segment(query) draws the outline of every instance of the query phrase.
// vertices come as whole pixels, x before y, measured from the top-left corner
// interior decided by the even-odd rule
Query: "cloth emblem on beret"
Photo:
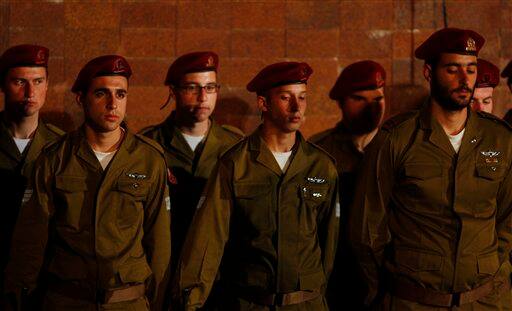
[[[214,58],[211,56],[209,56],[206,64],[207,67],[214,67]]]
[[[476,52],[476,43],[474,39],[470,37],[469,39],[468,37],[466,44],[466,48],[465,48],[467,52]]]
[[[39,50],[36,55],[36,63],[44,63],[46,61],[46,57],[44,52],[43,50]]]
[[[114,66],[113,71],[116,72],[121,72],[126,69],[125,68],[125,67],[123,63],[122,59],[118,59],[114,62]]]

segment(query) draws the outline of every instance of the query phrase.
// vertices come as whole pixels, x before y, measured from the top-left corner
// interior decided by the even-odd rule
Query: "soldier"
[[[0,58],[0,86],[4,95],[4,111],[0,112],[0,196],[2,200],[2,216],[0,222],[0,293],[3,293],[4,273],[8,258],[11,237],[21,204],[25,195],[30,195],[32,189],[28,182],[33,169],[34,163],[44,145],[57,138],[64,133],[55,126],[42,122],[39,117],[39,112],[45,103],[48,86],[48,64],[49,50],[45,47],[33,45],[17,45],[6,50]]]
[[[360,163],[363,157],[364,150],[376,134],[384,115],[385,108],[384,89],[386,73],[381,65],[372,61],[360,61],[347,66],[341,73],[329,94],[330,98],[337,101],[338,105],[342,112],[343,118],[335,128],[327,130],[314,136],[309,140],[320,146],[335,158],[340,182],[341,223],[340,227],[339,244],[334,267],[327,290],[327,301],[331,310],[360,310],[364,309],[363,301],[365,293],[365,284],[357,270],[359,265],[350,251],[346,231],[349,208],[353,200],[355,181]]]
[[[12,256],[6,271],[6,290],[15,294],[22,303],[24,295],[33,291],[40,271],[48,275],[48,287],[43,306],[43,310],[149,310],[149,303],[157,309],[165,284],[164,277],[170,258],[169,208],[165,159],[161,147],[145,137],[133,134],[120,126],[125,115],[129,79],[131,72],[129,64],[121,56],[107,55],[93,59],[82,68],[72,88],[78,103],[84,109],[85,121],[82,127],[45,148],[44,152],[38,160],[34,175],[34,192],[22,208],[13,236]]]
[[[511,93],[512,93],[512,61],[510,61],[504,69],[501,74],[501,77],[506,78],[507,78],[507,85]],[[509,109],[504,117],[504,120],[508,122],[510,124],[512,124],[512,109]]]
[[[494,89],[499,83],[500,76],[499,68],[490,62],[483,59],[478,59],[478,63],[477,66],[478,70],[474,93],[471,102],[471,108],[476,111],[483,111],[488,113],[492,113],[494,104],[493,97],[493,93]]]
[[[164,148],[166,160],[170,172],[168,183],[170,184],[172,224],[173,267],[179,257],[180,251],[202,191],[207,180],[220,155],[239,140],[243,135],[241,131],[231,126],[220,126],[212,119],[211,115],[214,111],[220,86],[217,81],[217,71],[219,64],[218,56],[212,52],[195,52],[180,56],[170,67],[164,84],[169,87],[169,95],[168,102],[172,98],[176,103],[176,108],[163,123],[142,130],[142,134],[158,142]]]
[[[508,260],[512,245],[512,172],[512,129],[503,121],[488,113],[470,111],[469,106],[477,74],[477,55],[485,40],[475,31],[454,28],[445,28],[434,33],[415,50],[417,58],[425,61],[423,73],[430,86],[431,97],[421,110],[403,114],[386,121],[365,154],[349,221],[350,239],[367,279],[370,290],[366,301],[391,310],[509,310],[512,303],[509,290],[511,266]],[[379,288],[386,290],[384,300],[374,300]]]
[[[265,67],[247,86],[248,91],[257,93],[257,104],[262,113],[263,124],[250,136],[234,146],[222,156],[210,178],[187,236],[180,260],[174,286],[175,296],[186,310],[194,310],[203,305],[207,298],[218,271],[220,275],[219,284],[222,296],[217,307],[222,310],[327,310],[323,292],[333,264],[338,232],[339,205],[337,201],[337,175],[333,160],[324,152],[304,140],[298,130],[303,122],[306,105],[306,83],[313,70],[306,63],[284,62]]]

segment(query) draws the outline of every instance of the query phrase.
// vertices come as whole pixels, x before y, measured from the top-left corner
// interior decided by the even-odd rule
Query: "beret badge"
[[[467,52],[476,52],[477,48],[476,47],[476,43],[474,39],[470,37],[471,38],[468,38],[466,42],[466,46],[465,48]]]

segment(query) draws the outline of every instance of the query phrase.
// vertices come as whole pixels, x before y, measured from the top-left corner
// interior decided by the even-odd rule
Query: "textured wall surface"
[[[79,69],[91,58],[102,54],[113,53],[125,55],[135,71],[129,90],[128,124],[134,130],[162,121],[172,108],[158,109],[169,94],[163,83],[167,68],[176,57],[187,52],[199,50],[213,50],[220,55],[220,81],[222,85],[220,97],[215,115],[221,123],[230,123],[249,133],[260,121],[255,105],[255,95],[245,91],[245,84],[266,64],[284,60],[307,61],[315,71],[309,83],[307,121],[302,131],[307,136],[333,125],[342,117],[335,103],[326,96],[342,68],[357,60],[372,59],[381,63],[388,73],[386,92],[389,115],[415,107],[421,102],[428,91],[422,75],[422,63],[412,57],[414,48],[435,30],[443,27],[443,8],[441,0],[395,0],[343,1],[252,0],[224,1],[220,0],[110,1],[70,1],[66,0],[36,1],[21,0],[13,1],[0,0],[0,47],[3,52],[8,46],[23,43],[33,43],[47,46],[51,49],[50,73],[51,86],[44,112],[45,118],[66,129],[72,129],[82,122],[82,114],[69,90]],[[446,0],[448,26],[471,28],[481,33],[488,40],[480,55],[503,68],[512,56],[512,0]],[[496,91],[497,112],[501,117],[512,102],[503,80]]]

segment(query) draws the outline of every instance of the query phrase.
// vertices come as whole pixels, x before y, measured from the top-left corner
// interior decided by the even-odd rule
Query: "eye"
[[[116,95],[118,97],[116,98],[123,99],[126,97],[127,93],[128,92],[122,91],[118,91]]]
[[[467,73],[470,74],[475,74],[476,72],[476,68],[475,66],[471,66],[467,68]]]
[[[449,66],[448,68],[447,66],[447,71],[448,73],[453,74],[457,73],[458,69],[457,67],[453,66]]]
[[[95,90],[94,95],[96,98],[100,98],[104,96],[105,96],[105,92],[101,90],[97,91],[96,92]]]
[[[217,84],[215,84],[211,83],[213,84],[208,84],[204,86],[205,89],[207,93],[211,93],[215,92],[217,88]]]
[[[286,95],[282,95],[281,94],[280,99],[284,101],[289,101],[290,100],[290,96]]]
[[[21,79],[16,79],[13,81],[15,85],[20,86],[26,85],[25,84],[25,80]]]
[[[303,101],[306,100],[306,96],[304,95],[300,96],[299,95],[299,100]]]
[[[492,100],[493,99],[488,98],[483,101],[485,105],[486,104],[490,104]]]
[[[36,79],[34,82],[35,85],[38,85],[43,83],[44,82],[44,78],[38,78],[40,79]]]

